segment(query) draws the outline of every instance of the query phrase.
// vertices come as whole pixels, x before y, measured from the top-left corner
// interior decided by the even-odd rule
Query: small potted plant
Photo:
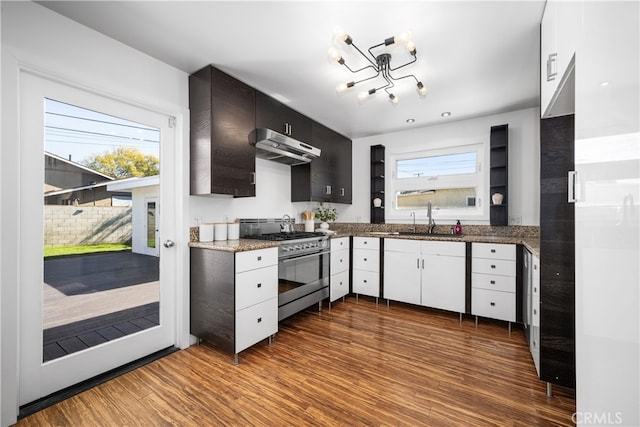
[[[316,214],[315,216],[321,221],[320,228],[323,229],[328,229],[329,227],[327,221],[335,221],[337,218],[337,210],[334,208],[326,207],[321,203],[319,207],[315,209]]]

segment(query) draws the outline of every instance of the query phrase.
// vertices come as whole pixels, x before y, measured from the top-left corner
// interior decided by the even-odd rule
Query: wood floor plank
[[[417,426],[570,426],[575,403],[572,391],[558,388],[553,398],[546,397],[545,383],[538,380],[522,331],[515,329],[510,334],[505,323],[482,320],[477,327],[471,317],[461,322],[456,314],[396,303],[388,307],[365,298],[348,298],[345,302],[332,305],[332,309],[320,312],[310,309],[283,321],[271,347],[264,341],[242,352],[239,366],[232,365],[232,356],[206,343],[179,351],[22,420],[18,426],[54,424],[74,426],[201,425],[264,426],[282,425],[337,426]]]

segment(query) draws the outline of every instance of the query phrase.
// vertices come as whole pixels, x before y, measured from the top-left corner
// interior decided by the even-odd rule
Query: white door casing
[[[176,343],[175,323],[176,275],[178,251],[174,248],[166,248],[161,244],[165,240],[174,240],[177,230],[175,218],[178,214],[173,203],[168,203],[164,206],[157,243],[161,254],[160,275],[160,325],[140,332],[44,363],[42,349],[42,293],[43,271],[42,257],[43,237],[43,214],[42,191],[44,180],[42,162],[44,145],[44,99],[48,98],[147,124],[161,129],[160,159],[172,159],[175,148],[175,131],[168,116],[121,101],[68,85],[22,70],[19,77],[20,102],[19,175],[20,198],[18,202],[21,214],[19,228],[20,241],[19,254],[20,285],[19,294],[19,353],[20,357],[19,376],[19,404],[22,405],[172,345]],[[176,188],[176,164],[172,160],[162,163],[160,199],[175,200]]]

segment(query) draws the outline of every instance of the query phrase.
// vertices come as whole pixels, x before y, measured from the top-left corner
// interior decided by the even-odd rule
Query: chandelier
[[[357,47],[350,36],[340,29],[334,30],[335,40],[352,47],[369,63],[363,67],[355,70],[347,64],[345,60],[335,48],[329,49],[329,55],[331,59],[344,66],[353,74],[360,74],[366,70],[370,70],[376,73],[367,77],[338,85],[335,90],[340,94],[359,84],[376,79],[382,78],[381,85],[359,93],[358,97],[362,102],[375,93],[383,90],[387,93],[389,100],[392,104],[398,104],[399,98],[392,91],[397,81],[405,79],[411,79],[415,80],[418,94],[422,97],[426,95],[428,88],[412,74],[396,75],[396,71],[412,64],[417,61],[417,51],[409,33],[404,33],[399,36],[389,37],[384,42],[368,47],[368,56]],[[403,44],[408,51],[410,58],[407,62],[397,66],[392,66],[392,55],[382,49],[393,44]]]

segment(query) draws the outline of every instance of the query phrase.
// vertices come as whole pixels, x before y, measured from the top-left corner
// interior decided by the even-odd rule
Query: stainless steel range
[[[278,249],[278,271],[279,283],[278,306],[278,319],[282,320],[318,302],[319,311],[321,307],[321,301],[329,297],[329,244],[327,236],[322,233],[292,231],[294,221],[290,219],[240,219],[240,234],[242,238],[277,241],[281,243]]]

